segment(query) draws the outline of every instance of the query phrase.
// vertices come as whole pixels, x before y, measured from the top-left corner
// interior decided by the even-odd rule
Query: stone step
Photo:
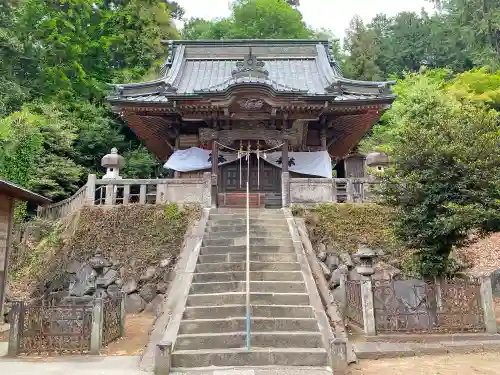
[[[250,291],[260,293],[303,293],[307,291],[303,281],[250,281]],[[230,282],[221,282],[199,283],[192,283],[190,290],[190,294],[205,294],[228,293],[237,292],[244,293],[246,290],[246,281],[232,281]]]
[[[196,273],[219,272],[246,271],[246,262],[235,262],[233,263],[202,263],[196,265]],[[260,262],[250,261],[250,271],[301,271],[300,264],[295,262]]]
[[[236,219],[241,220],[246,220],[246,211],[241,213],[216,213],[210,214],[209,219],[214,221],[219,220],[232,220]],[[286,220],[285,216],[284,216],[283,212],[270,213],[266,212],[260,212],[250,211],[249,215],[251,219],[267,219],[282,220]]]
[[[250,271],[250,280],[255,281],[303,281],[303,276],[301,271],[287,271],[283,272],[279,271]],[[246,271],[235,271],[233,272],[221,272],[199,273],[194,274],[193,283],[215,282],[240,281],[246,281]]]
[[[188,296],[186,306],[212,306],[244,304],[246,303],[246,293],[238,292],[236,293],[219,293],[191,294]],[[298,305],[307,306],[310,302],[309,297],[307,293],[264,293],[252,292],[250,295],[251,305]]]
[[[210,319],[188,320],[182,320],[180,324],[179,334],[210,333],[223,332],[237,332],[246,330],[246,319],[243,317],[235,318]],[[259,332],[278,331],[304,331],[315,332],[319,330],[316,319],[306,318],[251,318],[251,329]]]
[[[263,229],[255,229],[250,231],[250,238],[258,237],[259,238],[277,237],[284,238],[290,238],[290,233],[288,229],[273,230]],[[245,228],[241,230],[231,231],[205,232],[205,238],[210,239],[241,238],[246,238],[247,233]]]
[[[229,253],[246,253],[246,246],[203,246],[200,250],[200,255],[226,254]],[[272,246],[254,245],[250,245],[250,253],[295,253],[295,249],[291,246]]]
[[[183,315],[183,319],[189,320],[200,319],[213,319],[233,317],[240,317],[246,315],[246,305],[238,305],[199,306],[186,306]],[[314,318],[315,316],[311,306],[277,305],[258,305],[254,306],[251,306],[251,317],[280,318]]]
[[[246,253],[228,253],[224,254],[204,255],[199,255],[198,262],[201,263],[221,263],[226,262],[226,263],[246,261]],[[294,253],[250,253],[250,261],[273,262],[297,262],[297,255]]]
[[[172,354],[172,364],[173,370],[185,368],[194,368],[214,366],[299,366],[328,366],[328,357],[325,349],[319,348],[255,348],[249,351],[245,348],[239,348],[237,349],[213,349],[193,350],[177,351]]]
[[[247,228],[245,223],[239,223],[222,225],[217,223],[213,223],[205,228],[205,233],[209,233],[230,232],[242,232],[246,233]],[[264,226],[254,223],[250,223],[249,231],[263,231],[267,233],[290,233],[288,225],[280,224],[281,225],[268,224]]]
[[[276,236],[272,237],[250,237],[250,246],[259,246],[261,245],[266,246],[284,246],[293,247],[293,242],[290,236],[284,237],[279,237]],[[247,241],[246,237],[238,238],[219,238],[215,239],[210,237],[202,239],[202,246],[246,246]]]
[[[246,214],[246,208],[218,208],[212,213],[217,214]],[[284,212],[280,209],[262,209],[258,208],[260,209],[250,209],[250,213],[271,213],[277,214],[282,213]]]
[[[260,332],[252,331],[251,336],[251,344],[252,348],[321,348],[323,344],[320,332]],[[246,332],[231,332],[229,333],[186,334],[178,336],[175,343],[174,352],[180,350],[192,350],[222,348],[245,348]]]
[[[288,228],[288,223],[284,217],[278,218],[254,218],[250,217],[250,225],[254,224],[259,227],[264,228],[268,225],[271,225],[280,227],[284,227]],[[238,225],[242,225],[246,226],[246,218],[234,218],[220,219],[214,220],[209,217],[207,224],[208,227],[219,226]]]
[[[483,352],[496,352],[500,351],[500,341],[496,340],[462,340],[460,341],[448,341],[421,343],[409,342],[362,342],[354,343],[353,346],[358,359],[375,359],[394,358],[409,357],[425,355],[439,355],[451,353],[456,353],[465,354]]]

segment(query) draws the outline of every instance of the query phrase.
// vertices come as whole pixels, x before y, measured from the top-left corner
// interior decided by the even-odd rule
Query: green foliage
[[[310,230],[310,233],[314,241],[326,241],[336,245],[342,251],[346,251],[350,253],[356,252],[361,244],[363,244],[375,249],[382,249],[389,251],[396,247],[392,236],[390,224],[394,211],[387,207],[375,204],[323,204],[312,207],[310,214],[306,214],[306,221]],[[294,213],[301,214],[300,210]]]
[[[43,138],[41,132],[43,120],[40,116],[33,114],[26,110],[13,114],[0,120],[0,177],[29,188],[32,181],[32,177],[36,172],[36,163],[43,149]]]
[[[155,174],[154,159],[142,146],[135,136],[102,102],[109,82],[138,80],[155,69],[160,59],[164,58],[164,50],[160,40],[176,38],[177,33],[172,22],[171,12],[182,18],[183,10],[175,1],[151,0],[122,0],[118,1],[98,0],[45,1],[31,0],[1,0],[0,5],[0,102],[1,141],[0,160],[0,176],[11,180],[56,200],[64,199],[78,189],[84,181],[86,173],[101,172],[100,159],[114,147],[131,158],[128,171],[132,177],[150,177]]]
[[[298,3],[294,1],[270,0],[236,0],[232,6],[232,12],[229,17],[213,21],[209,21],[200,19],[192,19],[187,21],[182,32],[183,39],[249,39],[253,38],[258,39],[304,39],[313,37],[314,33],[308,28],[303,20],[302,15],[295,7]]]
[[[141,147],[125,152],[123,156],[125,157],[126,161],[126,166],[123,171],[123,176],[127,178],[148,178],[155,177],[157,166],[158,168],[159,161],[154,158],[144,147]]]
[[[442,0],[441,5],[444,20],[448,23],[459,37],[467,52],[476,66],[488,66],[494,69],[500,69],[500,0]]]
[[[349,53],[345,60],[343,68],[344,73],[347,77],[357,79],[371,81],[380,81],[382,78],[382,72],[376,61],[377,58],[381,52],[380,47],[377,42],[377,36],[375,31],[366,27],[360,17],[356,16],[351,21],[349,28],[346,32],[346,37],[344,41],[344,47]]]
[[[443,83],[422,75],[413,75],[408,78],[412,87],[407,87],[391,113],[389,123],[392,134],[389,140],[393,168],[386,173],[381,190],[385,203],[397,209],[394,224],[394,233],[408,248],[415,249],[415,271],[424,276],[442,275],[447,272],[449,254],[454,246],[461,246],[466,242],[471,231],[476,230],[481,232],[500,229],[500,165],[497,150],[500,143],[499,114],[480,105],[455,99],[444,87]]]
[[[393,144],[398,139],[402,124],[401,118],[405,116],[409,108],[413,106],[414,100],[413,95],[415,88],[421,86],[432,86],[434,90],[442,91],[444,95],[449,96],[450,100],[471,101],[480,104],[484,104],[498,110],[500,104],[500,73],[489,73],[486,68],[470,70],[454,76],[450,70],[444,69],[426,69],[419,73],[410,73],[405,75],[403,79],[398,80],[394,88],[394,92],[398,97],[391,109],[383,115],[381,123],[375,126],[370,135],[361,142],[361,151],[366,152],[377,150],[392,153]],[[440,107],[436,107],[435,111],[441,111]]]
[[[486,67],[465,72],[456,76],[454,80],[449,84],[448,88],[449,92],[457,98],[462,100],[464,99],[479,103],[483,103],[497,110],[500,110],[500,69],[495,73],[489,73]]]
[[[364,79],[363,77],[377,77],[381,75],[386,79],[392,75],[402,77],[405,72],[418,72],[422,67],[433,68],[448,68],[455,72],[462,72],[477,67],[488,66],[491,71],[498,70],[500,66],[500,0],[444,0],[437,13],[431,16],[423,11],[419,14],[411,12],[402,12],[393,17],[379,14],[366,26],[357,16],[352,20],[344,45],[346,56],[344,69],[351,78]]]

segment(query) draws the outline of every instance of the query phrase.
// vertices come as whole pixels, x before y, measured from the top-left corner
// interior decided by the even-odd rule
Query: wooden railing
[[[43,207],[38,207],[38,216],[42,218],[50,219],[55,220],[60,218],[65,217],[80,209],[85,205],[87,198],[87,184],[85,184],[72,196],[64,200],[54,204]]]

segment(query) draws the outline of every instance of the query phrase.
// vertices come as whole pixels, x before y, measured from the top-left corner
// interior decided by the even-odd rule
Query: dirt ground
[[[112,343],[101,351],[102,355],[123,356],[133,356],[142,355],[143,350],[147,344],[150,332],[155,319],[155,315],[143,313],[136,315],[126,315],[126,323],[125,336]]]
[[[500,353],[480,353],[476,354],[457,354],[442,356],[431,356],[406,358],[375,360],[364,360],[359,363],[350,367],[349,375],[383,375],[387,374],[394,375],[495,375],[500,374]]]

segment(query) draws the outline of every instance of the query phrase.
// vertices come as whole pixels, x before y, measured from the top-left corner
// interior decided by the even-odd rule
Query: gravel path
[[[383,375],[387,374],[394,375],[496,375],[500,374],[500,353],[478,353],[476,354],[457,354],[442,356],[432,356],[405,358],[377,360],[375,361],[364,360],[359,363],[350,367],[349,375]]]

